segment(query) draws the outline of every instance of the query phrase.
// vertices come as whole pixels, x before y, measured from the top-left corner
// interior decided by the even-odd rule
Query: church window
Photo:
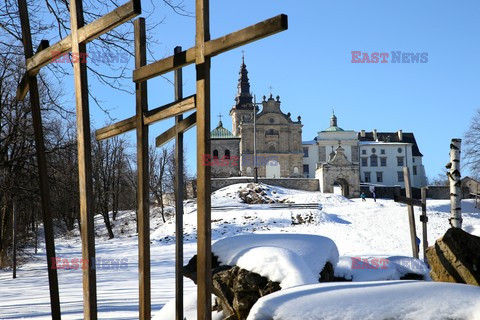
[[[376,153],[376,149],[374,148],[372,148],[371,151],[372,153]]]
[[[269,122],[273,124],[275,122],[274,118],[270,118],[269,121]]]
[[[402,148],[398,147],[400,148],[397,149],[398,153],[402,153]]]
[[[397,176],[398,182],[404,182],[404,175],[403,171],[397,171]]]
[[[380,160],[380,164],[382,167],[386,167],[387,165],[387,158],[385,157],[381,157]]]
[[[385,149],[381,149],[380,152],[381,150],[381,154],[385,154]]]
[[[397,157],[397,166],[404,166],[404,157]]]
[[[225,159],[230,159],[230,151],[231,150],[227,149],[225,151]]]
[[[376,173],[377,182],[381,182],[379,183],[383,182],[383,172],[376,172]]]
[[[270,145],[269,148],[269,152],[275,152],[276,150],[276,149],[274,145]]]
[[[370,158],[370,165],[371,167],[375,167],[378,166],[378,156],[374,155],[371,155]]]
[[[417,166],[413,166],[413,175],[417,175]]]
[[[362,150],[362,155],[366,155],[367,154],[365,149]]]
[[[371,181],[371,179],[370,172],[364,172],[364,180],[366,183],[370,183]]]
[[[215,149],[213,152],[213,157],[214,159],[218,159],[218,154],[219,154],[218,150]]]
[[[309,149],[308,147],[304,147],[303,149],[303,153],[304,155],[302,156],[307,157],[309,156]]]
[[[368,165],[368,158],[366,157],[362,157],[361,160],[362,167],[367,167]]]

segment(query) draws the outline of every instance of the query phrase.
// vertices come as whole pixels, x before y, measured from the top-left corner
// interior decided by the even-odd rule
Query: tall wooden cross
[[[37,83],[35,77],[43,66],[47,66],[57,55],[71,52],[73,59],[75,91],[76,95],[77,132],[78,161],[79,169],[79,189],[82,245],[82,258],[90,261],[95,260],[93,196],[91,169],[92,164],[91,158],[90,119],[89,113],[87,71],[86,62],[78,57],[86,57],[86,44],[141,13],[140,0],[132,0],[89,24],[84,24],[82,0],[70,0],[71,34],[49,47],[47,42],[43,41],[37,53],[33,56],[27,6],[25,0],[19,0],[19,9],[21,16],[21,20],[26,62],[26,72],[17,90],[17,99],[22,101],[30,90],[40,176],[42,207],[44,217],[52,317],[54,319],[60,319],[60,311],[57,274],[52,267],[52,260],[55,256],[54,244],[48,191],[48,177],[46,173],[46,164]],[[84,319],[97,319],[96,280],[95,268],[88,268],[83,270],[83,285]]]
[[[204,154],[210,154],[210,61],[211,57],[251,42],[288,29],[287,16],[281,15],[275,17],[216,39],[210,41],[209,22],[209,0],[196,0],[196,46],[177,53],[171,56],[134,70],[133,75],[133,80],[138,83],[183,67],[189,64],[195,63],[197,77],[195,106],[197,112],[184,119],[177,122],[175,126],[162,133],[156,140],[157,146],[175,137],[177,133],[197,124],[197,152],[196,156],[197,166],[197,291],[197,319],[211,320],[211,292],[212,288],[211,259],[211,167],[202,165]],[[180,319],[178,309],[176,318]],[[184,298],[177,296],[177,301]],[[177,241],[181,238],[177,235]],[[147,316],[147,310],[143,313]]]
[[[176,243],[175,283],[176,320],[183,320],[183,231],[183,200],[184,196],[183,192],[184,186],[183,175],[184,169],[183,164],[184,158],[183,151],[183,133],[192,127],[196,122],[196,113],[193,113],[187,126],[182,127],[181,124],[183,119],[183,115],[176,116],[175,121],[175,126],[160,135],[156,139],[156,147],[160,147],[171,139],[175,138],[175,204]],[[174,93],[176,102],[183,97],[182,82],[182,70],[181,68],[174,71]],[[182,51],[179,45],[174,50],[174,54],[179,53]]]
[[[393,201],[405,204],[408,206],[408,213],[410,230],[410,234],[412,249],[413,256],[418,259],[419,257],[418,252],[419,250],[417,242],[417,238],[416,231],[414,213],[414,206],[418,206],[421,207],[422,213],[420,217],[420,221],[422,222],[422,231],[423,253],[425,263],[426,261],[426,251],[428,247],[427,232],[427,226],[428,218],[426,214],[426,205],[427,189],[422,187],[421,192],[421,200],[414,199],[412,194],[409,171],[408,167],[403,167],[404,175],[405,189],[406,197],[396,194]]]

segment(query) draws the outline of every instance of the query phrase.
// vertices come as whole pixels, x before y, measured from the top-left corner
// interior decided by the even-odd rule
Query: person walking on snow
[[[362,192],[361,195],[362,202],[366,202],[366,196],[364,192]]]

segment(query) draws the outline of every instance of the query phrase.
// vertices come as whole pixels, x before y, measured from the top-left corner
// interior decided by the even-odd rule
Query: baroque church
[[[280,97],[273,98],[272,93],[268,98],[264,96],[261,103],[256,104],[251,93],[247,69],[243,56],[240,68],[235,103],[229,112],[232,122],[232,132],[225,128],[220,120],[216,128],[211,132],[212,168],[212,177],[254,176],[256,168],[259,177],[274,178],[282,178],[303,177],[302,125],[300,115],[296,120],[292,120],[290,112],[284,113],[281,109]]]
[[[412,187],[420,188],[427,185],[425,170],[422,161],[423,156],[420,151],[413,133],[400,131],[388,132],[344,130],[338,124],[337,116],[332,112],[329,127],[319,132],[313,140],[302,141],[302,124],[300,115],[293,121],[290,112],[284,113],[281,108],[280,97],[270,94],[268,98],[264,96],[260,103],[256,103],[251,93],[247,69],[243,56],[240,68],[235,103],[229,111],[232,123],[232,131],[225,128],[221,119],[216,127],[211,133],[211,152],[210,159],[212,178],[247,177],[254,177],[256,171],[258,178],[307,178],[302,183],[308,184],[313,180],[318,181],[318,190],[325,193],[338,193],[350,197],[359,197],[362,186],[372,188],[386,186],[405,186],[403,168],[408,166]]]

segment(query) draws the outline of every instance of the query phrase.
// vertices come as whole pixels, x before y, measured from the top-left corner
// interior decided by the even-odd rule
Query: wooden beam
[[[177,115],[175,119],[176,143],[175,141],[175,222],[176,235],[175,248],[176,255],[175,262],[175,297],[176,303],[175,320],[184,320],[183,311],[184,305],[184,301],[183,297],[184,293],[183,286],[183,223],[184,173],[184,169],[183,164],[184,160],[183,137],[183,131],[178,128],[183,119],[183,115]],[[175,101],[181,100],[183,96],[182,83],[183,76],[182,73],[182,69],[176,69],[174,75],[174,87]],[[174,50],[174,54],[182,51],[178,45]]]
[[[412,247],[413,257],[419,259],[417,241],[415,222],[414,212],[414,208],[412,204],[408,204],[408,214],[410,230],[411,243]],[[409,170],[408,166],[403,168],[404,174],[404,178],[406,197],[412,199],[412,194],[410,180]]]
[[[205,44],[210,40],[209,23],[209,0],[196,0],[196,32],[195,49],[197,109],[197,214],[197,319],[207,320],[211,320],[212,311],[212,307],[211,295],[212,291],[211,252],[211,167],[203,165],[203,158],[205,154],[210,154],[210,59],[206,54],[205,49]]]
[[[246,44],[274,34],[288,29],[288,19],[286,15],[281,14],[272,18],[268,19],[249,27],[245,28],[224,36],[204,43],[203,52],[206,57],[211,57]],[[155,62],[133,71],[133,81],[137,82],[147,80],[159,75],[166,73],[185,66],[195,62],[196,58],[196,48],[194,47],[187,50],[177,53],[167,58]]]
[[[28,75],[26,72],[22,77],[22,78],[17,88],[16,96],[16,100],[19,101],[23,101],[26,95],[29,90]],[[37,53],[49,47],[49,41],[47,40],[41,40],[36,52]]]
[[[136,116],[134,116],[118,122],[104,127],[95,131],[95,137],[97,141],[104,140],[127,132],[132,130],[136,128]]]
[[[38,88],[37,80],[34,76],[25,78],[28,84],[28,89],[30,93],[30,102],[32,110],[32,115],[34,135],[39,177],[42,213],[44,225],[45,243],[47,262],[47,267],[49,286],[51,315],[53,320],[61,320],[61,315],[57,269],[53,268],[52,262],[56,257],[55,252],[54,235],[50,202],[50,191],[45,150],[44,137]],[[26,0],[19,0],[18,5],[21,24],[25,58],[26,60],[33,55],[33,50],[29,20],[27,4]]]
[[[395,195],[394,197],[394,201],[397,202],[408,205],[417,206],[422,207],[422,201],[417,199],[413,199],[406,197],[398,195]]]
[[[148,141],[148,126],[145,122],[144,113],[148,110],[147,99],[147,82],[136,83],[136,114],[135,119],[137,138],[137,163],[138,185],[137,197],[138,219],[139,259],[139,318],[142,320],[151,320],[151,293],[150,248],[149,182],[149,164]],[[145,18],[138,18],[134,23],[135,55],[135,67],[138,68],[146,64],[146,45],[145,22]]]
[[[158,121],[178,115],[191,110],[195,108],[195,94],[188,97],[177,102],[170,103],[166,105],[148,111],[144,116],[144,123],[148,125]],[[136,116],[134,116],[99,129],[95,131],[96,140],[104,140],[127,132],[136,128]]]
[[[422,226],[422,236],[423,252],[424,262],[427,263],[426,251],[428,247],[427,228],[427,224],[428,220],[426,206],[427,192],[427,188],[422,186],[421,190],[422,214],[420,218],[421,218]]]
[[[162,120],[179,115],[194,109],[195,107],[195,101],[196,95],[192,95],[188,97],[179,101],[174,102],[151,110],[147,112],[145,119],[145,124],[151,124],[156,122]]]
[[[73,63],[74,73],[74,81],[76,101],[78,158],[80,212],[81,224],[82,258],[88,261],[95,261],[95,250],[94,219],[91,147],[90,120],[88,94],[87,67],[86,63],[78,60]],[[87,268],[82,270],[83,274],[83,297],[84,319],[97,320],[96,274],[95,268]],[[84,26],[82,0],[71,0],[70,6],[72,54],[79,56],[86,53],[86,44],[80,42],[79,34],[78,30]]]
[[[78,43],[85,44],[97,38],[141,13],[141,0],[132,0],[127,3],[117,8],[109,13],[86,25],[78,29],[77,34]],[[26,66],[27,74],[32,75],[37,74],[41,68],[51,62],[55,56],[71,51],[72,47],[72,35],[69,35],[47,49],[40,52],[27,60]]]
[[[176,137],[177,132],[182,132],[182,133],[188,130],[196,125],[196,119],[197,113],[195,112],[190,115],[184,119],[180,121],[174,126],[163,132],[163,133],[156,137],[156,147],[159,147],[168,142]]]

